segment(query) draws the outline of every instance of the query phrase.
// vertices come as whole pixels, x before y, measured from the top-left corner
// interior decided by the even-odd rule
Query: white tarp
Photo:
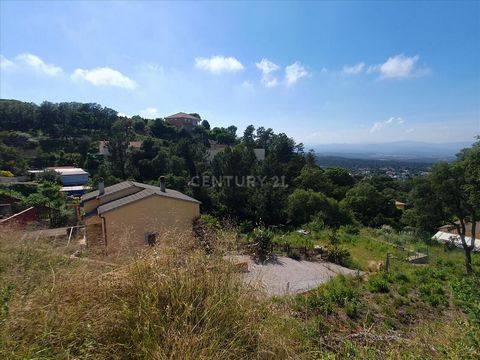
[[[441,231],[439,231],[431,238],[438,241],[442,243],[452,242],[452,239],[456,247],[463,248],[463,247],[460,236],[458,235],[445,232]],[[480,239],[476,238],[475,243],[474,251],[479,252],[480,252]],[[468,246],[471,244],[471,237],[470,237],[465,236],[465,240]]]

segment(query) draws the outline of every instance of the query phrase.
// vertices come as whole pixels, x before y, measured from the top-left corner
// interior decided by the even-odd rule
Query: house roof
[[[170,116],[165,117],[165,119],[171,119],[182,118],[186,118],[191,119],[196,121],[200,121],[201,120],[194,116],[181,112],[178,113]]]
[[[124,197],[99,206],[98,210],[98,214],[108,211],[135,201],[140,200],[153,195],[163,196],[179,200],[197,203],[201,202],[180,192],[172,189],[165,189],[165,192],[162,192],[159,187],[151,185],[130,181],[125,181],[105,188],[105,193],[100,196],[98,190],[86,194],[81,197],[81,201],[84,202],[88,200],[105,196],[110,195],[128,188],[138,188],[138,191],[133,194]]]
[[[438,228],[438,230],[447,233],[456,234],[456,227],[450,224],[446,224]],[[466,224],[465,225],[465,230],[466,236],[471,236],[472,234],[472,223],[468,223]],[[480,235],[480,221],[476,221],[476,237],[478,238]],[[458,220],[456,224],[459,224]]]
[[[68,167],[50,167],[46,169],[52,170],[58,173],[63,176],[74,175],[88,175],[88,172],[80,168]]]

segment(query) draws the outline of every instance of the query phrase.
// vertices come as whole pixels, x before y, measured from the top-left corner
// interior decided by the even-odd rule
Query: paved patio
[[[273,260],[269,261],[265,264],[256,263],[251,257],[244,255],[229,256],[228,258],[237,263],[248,263],[248,272],[242,274],[244,281],[264,291],[268,296],[294,294],[305,292],[319,286],[338,274],[356,275],[357,271],[353,270],[328,262],[299,261],[286,257],[277,257]]]

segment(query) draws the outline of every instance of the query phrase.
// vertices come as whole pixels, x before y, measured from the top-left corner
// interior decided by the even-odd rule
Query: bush
[[[252,235],[253,244],[255,248],[255,254],[258,260],[262,262],[266,261],[271,253],[273,233],[269,230],[262,227],[258,227],[253,230]]]
[[[347,249],[337,245],[327,245],[325,249],[324,256],[326,260],[343,266],[347,266],[351,264],[351,257],[350,253]]]
[[[290,248],[289,249],[286,255],[294,260],[298,260],[297,261],[301,260],[301,256],[299,252],[297,250]]]
[[[297,296],[298,304],[300,310],[304,310],[305,304],[309,310],[324,313],[331,313],[336,306],[343,307],[349,316],[353,317],[357,316],[359,309],[359,295],[353,278],[342,275],[338,275],[323,285],[314,290],[306,296]]]
[[[420,286],[419,290],[420,298],[425,301],[429,303],[431,306],[436,307],[440,305],[448,306],[448,298],[443,288],[440,284],[434,283],[428,283]]]
[[[357,299],[353,299],[351,300],[347,300],[344,307],[347,315],[348,316],[353,319],[357,318],[359,314],[359,308],[360,308],[359,304],[360,304]]]
[[[5,170],[0,170],[0,177],[14,177],[14,175],[11,171]]]
[[[220,228],[220,224],[216,218],[210,215],[202,215],[194,221],[193,228],[195,234],[197,238],[207,253],[212,253],[213,251],[216,233]]]
[[[398,293],[402,296],[406,296],[408,293],[408,287],[404,285],[401,285],[398,289]]]
[[[387,277],[383,272],[382,274],[373,276],[368,280],[368,283],[370,291],[374,293],[388,293],[390,290],[388,284]]]
[[[360,234],[360,230],[358,226],[353,224],[348,224],[340,227],[340,231],[344,232],[345,234],[352,235],[358,235]]]
[[[480,330],[480,277],[473,276],[471,277],[464,277],[453,282],[452,287],[455,298],[459,304],[470,316],[473,322]]]

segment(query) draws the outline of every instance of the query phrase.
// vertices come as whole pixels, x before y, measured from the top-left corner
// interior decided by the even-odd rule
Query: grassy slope
[[[390,273],[382,272],[368,273],[361,279],[355,279],[339,277],[307,294],[279,300],[287,309],[293,309],[293,316],[304,321],[307,336],[313,344],[313,348],[320,349],[320,357],[383,359],[387,358],[424,359],[432,358],[467,359],[480,358],[480,274],[470,277],[464,276],[464,258],[462,250],[446,251],[439,245],[425,246],[414,242],[415,238],[394,234],[383,234],[377,230],[363,228],[359,235],[340,234],[341,245],[350,251],[352,264],[368,272],[372,262],[385,261],[388,252],[392,256]],[[430,262],[426,265],[414,265],[397,260],[405,257],[408,252],[399,249],[391,243],[400,243],[410,250],[420,250],[430,253]],[[328,244],[328,233],[312,234],[314,243]],[[480,259],[477,254],[474,258],[478,270],[480,266]]]
[[[40,240],[34,243],[21,243],[16,234],[0,234],[0,358],[15,359],[111,359],[171,359],[190,358],[248,359],[317,358],[352,358],[379,359],[392,358],[425,359],[429,358],[470,359],[479,358],[480,318],[480,281],[476,278],[463,276],[462,254],[458,251],[446,253],[439,247],[429,249],[434,258],[431,264],[418,266],[393,263],[391,274],[377,273],[363,279],[339,277],[308,294],[272,300],[259,299],[240,283],[229,265],[214,257],[208,258],[192,249],[169,249],[143,258],[122,267],[113,267],[106,264],[67,259],[64,246]],[[353,262],[365,269],[371,260],[381,260],[395,248],[379,241],[377,232],[366,229],[358,236],[342,240],[351,251]],[[465,306],[473,302],[477,307]],[[480,264],[476,255],[477,269]]]
[[[193,249],[167,248],[158,254],[154,252],[127,265],[112,267],[99,263],[66,259],[64,247],[41,240],[32,243],[20,242],[15,234],[0,234],[0,359],[183,359],[187,355],[192,359],[211,359],[290,358],[300,351],[301,332],[294,319],[289,319],[278,313],[270,302],[259,300],[234,276],[232,266],[214,257],[209,258]]]

